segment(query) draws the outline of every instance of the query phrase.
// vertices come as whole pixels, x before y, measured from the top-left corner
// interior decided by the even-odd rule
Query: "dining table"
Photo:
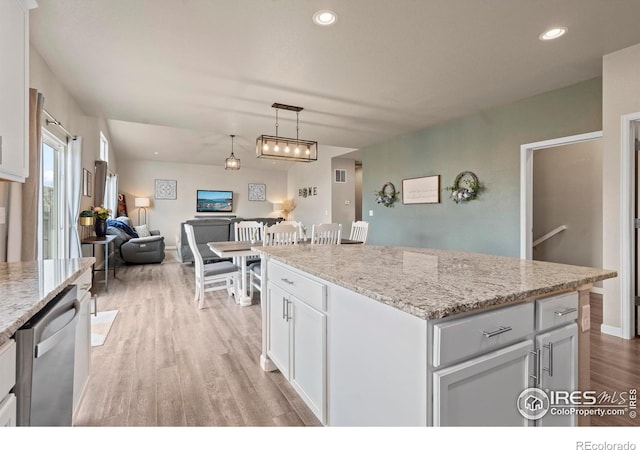
[[[241,273],[240,280],[240,290],[236,289],[236,302],[241,306],[250,306],[252,300],[249,294],[249,289],[247,277],[247,257],[259,255],[259,252],[252,250],[252,247],[262,247],[263,241],[219,241],[217,242],[208,242],[207,244],[211,251],[221,258],[228,258],[239,259],[239,269]],[[347,239],[343,237],[340,244],[364,244],[360,241]],[[310,239],[303,239],[298,241],[298,245],[310,245]]]

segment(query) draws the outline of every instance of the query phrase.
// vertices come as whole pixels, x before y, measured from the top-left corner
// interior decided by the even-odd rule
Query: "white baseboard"
[[[602,295],[604,295],[604,289],[601,287],[592,287],[590,291],[590,292]]]
[[[605,334],[613,336],[622,338],[623,337],[622,332],[622,328],[618,327],[611,326],[603,324],[602,323],[600,331]]]
[[[166,246],[165,249],[168,250],[177,250],[177,247],[175,246]]]

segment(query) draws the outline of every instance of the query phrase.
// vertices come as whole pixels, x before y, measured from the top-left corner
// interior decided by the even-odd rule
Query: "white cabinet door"
[[[79,318],[76,331],[75,356],[74,363],[73,407],[75,411],[89,374],[91,339],[91,326],[90,311],[91,297],[90,292],[82,291],[83,296],[80,300],[80,307]]]
[[[326,315],[319,312],[292,296],[290,313],[291,317],[292,349],[290,381],[296,390],[304,399],[309,407],[320,420],[325,424],[325,391],[326,369]]]
[[[536,336],[536,346],[542,353],[541,383],[539,387],[546,391],[567,391],[572,392],[578,389],[577,383],[578,379],[578,330],[577,323],[573,324]],[[537,421],[539,426],[576,426],[576,417],[569,415],[553,415],[548,413]]]
[[[530,423],[517,411],[517,399],[521,392],[529,387],[529,378],[533,361],[530,353],[533,349],[533,341],[528,340],[433,373],[433,426],[526,426]]]
[[[28,174],[27,126],[28,90],[27,86],[28,78],[28,12],[23,0],[2,0],[0,4],[0,58],[2,62],[2,69],[0,75],[0,179],[4,179],[23,182]]]
[[[15,395],[12,393],[6,396],[0,403],[0,427],[16,427],[16,408],[17,408]]]
[[[269,329],[267,335],[267,353],[272,362],[276,365],[282,374],[288,379],[289,377],[289,357],[290,351],[289,318],[289,294],[271,283],[268,283],[267,293],[268,323]]]

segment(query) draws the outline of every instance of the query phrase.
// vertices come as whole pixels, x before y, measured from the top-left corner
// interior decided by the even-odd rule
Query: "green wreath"
[[[396,191],[395,186],[390,182],[386,182],[383,186],[381,190],[375,192],[376,198],[376,202],[386,207],[393,207],[395,202],[399,200],[398,195],[399,197],[400,192]]]
[[[481,187],[477,177],[473,172],[465,171],[457,175],[453,186],[447,187],[446,189],[451,191],[451,199],[457,203],[468,201],[476,199]],[[460,186],[464,183],[466,187]]]

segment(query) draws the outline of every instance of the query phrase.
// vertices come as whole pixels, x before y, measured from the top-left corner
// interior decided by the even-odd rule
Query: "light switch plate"
[[[581,329],[582,332],[590,330],[590,305],[584,305],[580,308],[582,308],[581,315],[581,321],[580,325]]]
[[[373,210],[369,210],[369,216],[372,217],[373,215]]]

